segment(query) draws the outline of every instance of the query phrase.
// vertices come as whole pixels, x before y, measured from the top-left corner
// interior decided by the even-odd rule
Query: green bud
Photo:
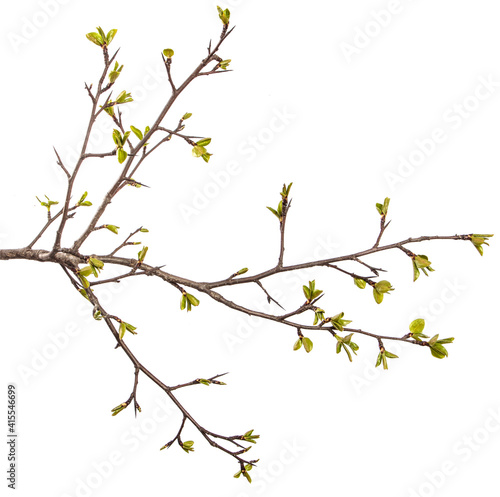
[[[294,351],[299,350],[302,346],[302,340],[300,337],[294,344],[293,349]]]
[[[189,119],[192,115],[192,113],[188,113],[190,112],[186,113],[185,113],[182,118],[182,120],[184,120]]]
[[[119,227],[114,225],[106,224],[104,227],[115,234],[118,234],[118,231]]]
[[[381,216],[385,216],[387,215],[390,199],[386,197],[383,204],[377,203],[376,206],[377,210]]]
[[[364,289],[366,286],[366,281],[362,279],[356,278],[354,278],[354,282],[357,287],[361,289]]]
[[[223,10],[221,7],[217,6],[218,14],[219,12],[219,17],[224,25],[228,25],[229,24],[230,12],[228,9]]]
[[[120,104],[127,103],[133,101],[133,100],[130,93],[127,93],[125,90],[121,92],[116,99],[116,103]]]
[[[168,48],[163,50],[163,55],[168,58],[169,58],[173,57],[174,53],[174,51],[172,49]]]
[[[138,254],[138,260],[142,262],[147,254],[148,248],[147,246],[144,246]]]

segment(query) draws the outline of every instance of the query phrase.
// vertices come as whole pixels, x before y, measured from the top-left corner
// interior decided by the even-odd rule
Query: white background
[[[177,392],[196,420],[212,431],[233,435],[253,428],[262,437],[248,456],[261,459],[252,484],[231,477],[239,469],[233,459],[211,448],[190,425],[184,438],[195,440],[195,452],[188,455],[175,446],[165,452],[157,450],[176,434],[181,417],[161,392],[141,376],[138,396],[144,412],[135,420],[131,408],[111,418],[110,409],[129,397],[134,371],[103,324],[92,320],[91,311],[58,267],[20,261],[2,262],[2,389],[10,382],[18,384],[18,496],[199,495],[234,497],[261,495],[423,496],[497,495],[500,415],[497,306],[498,242],[495,238],[482,259],[469,242],[427,242],[414,250],[428,255],[436,272],[412,284],[410,260],[401,252],[388,252],[366,259],[384,268],[396,291],[377,306],[368,290],[358,290],[347,275],[320,270],[268,279],[265,284],[289,311],[303,303],[301,285],[311,278],[327,293],[322,302],[330,315],[344,311],[355,327],[378,333],[403,335],[414,317],[425,317],[429,333],[456,337],[448,359],[439,361],[422,348],[385,344],[401,358],[390,362],[389,371],[373,370],[378,351],[376,341],[358,337],[359,352],[353,363],[335,352],[335,342],[329,334],[311,333],[315,350],[292,352],[295,330],[247,318],[200,295],[201,305],[188,314],[180,312],[178,290],[150,279],[128,279],[101,295],[107,310],[138,326],[138,335],[127,340],[142,362],[169,385],[229,371],[226,387],[199,386]],[[164,123],[172,128],[183,113],[193,112],[186,129],[193,134],[212,137],[210,165],[192,157],[187,144],[173,140],[146,163],[135,178],[153,188],[127,189],[114,200],[102,221],[120,226],[120,236],[100,230],[82,247],[83,253],[108,253],[129,233],[143,224],[151,233],[136,238],[149,246],[148,263],[163,264],[168,272],[203,281],[220,279],[245,266],[253,273],[274,266],[278,251],[278,222],[264,207],[278,205],[281,183],[294,181],[284,263],[295,263],[370,248],[378,233],[379,217],[373,204],[391,196],[387,243],[425,234],[499,233],[497,187],[500,93],[498,9],[497,1],[356,1],[276,2],[233,0],[225,4],[237,28],[220,50],[235,72],[198,79],[176,102]],[[209,38],[216,39],[221,27],[213,1],[45,2],[32,0],[8,4],[2,16],[2,152],[0,238],[1,248],[26,246],[44,223],[46,214],[34,196],[63,200],[65,183],[54,162],[53,144],[71,168],[91,110],[83,82],[95,82],[101,70],[100,50],[84,37],[97,26],[119,29],[111,48],[122,47],[117,60],[125,66],[115,88],[130,91],[135,99],[123,119],[142,129],[152,122],[170,92],[159,54],[166,47],[174,48],[173,75],[178,83],[204,58]],[[86,190],[95,205],[119,172],[116,159],[87,161],[75,189],[75,198]],[[417,141],[427,142],[439,128],[444,137],[414,169],[401,169],[401,157],[419,158]],[[227,297],[253,308],[262,307],[263,295],[256,286],[223,292]],[[113,145],[102,116],[91,144],[92,150],[109,151]],[[90,219],[94,206],[69,223],[63,240],[69,245]],[[36,247],[49,249],[55,233],[51,230]],[[138,246],[122,252],[133,258]],[[104,275],[120,274],[107,266]],[[489,91],[482,81],[494,82]]]

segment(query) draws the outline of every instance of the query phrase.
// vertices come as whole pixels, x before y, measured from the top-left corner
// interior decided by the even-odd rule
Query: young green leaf
[[[374,289],[373,287],[373,295],[375,300],[377,304],[381,304],[383,300],[384,296],[383,293],[378,292],[375,287]]]
[[[423,330],[425,326],[425,320],[423,319],[416,319],[410,323],[409,328],[411,333],[421,333]]]
[[[192,151],[192,155],[195,157],[200,157],[204,154],[208,152],[206,150],[203,146],[197,145],[193,147]]]
[[[140,141],[141,140],[143,139],[143,135],[142,131],[137,128],[136,127],[131,125],[130,127],[132,131],[137,137]]]
[[[186,293],[186,297],[190,303],[194,306],[198,306],[200,302],[199,301],[197,298],[192,295],[188,293]]]
[[[99,46],[102,46],[103,44],[103,40],[101,36],[98,33],[92,32],[86,34],[87,39]]]
[[[122,339],[123,339],[124,336],[126,331],[126,326],[125,322],[121,322],[119,328],[119,338]]]
[[[294,351],[299,350],[302,346],[302,338],[298,338],[294,344],[293,349]]]
[[[202,139],[196,142],[196,144],[202,147],[205,147],[211,143],[211,138],[204,138],[206,139]]]
[[[313,347],[313,343],[309,338],[305,337],[303,337],[302,340],[302,342],[304,346],[305,351],[308,353],[312,351]]]
[[[117,29],[111,29],[106,36],[106,41],[107,45],[111,45],[110,44],[114,38],[117,32]]]

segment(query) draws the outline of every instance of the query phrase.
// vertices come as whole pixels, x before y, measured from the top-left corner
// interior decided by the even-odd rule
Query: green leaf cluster
[[[494,236],[493,234],[472,234],[470,239],[472,243],[481,256],[483,256],[483,244],[490,246],[487,242],[488,239]]]
[[[315,288],[315,280],[311,281],[309,281],[309,286],[307,286],[303,285],[303,292],[307,300],[306,304],[307,303],[309,303],[313,300],[320,296],[323,292],[324,291]]]
[[[315,313],[314,318],[313,325],[315,325],[319,323],[323,323],[323,322],[325,319],[325,312],[324,310],[320,308],[316,308],[314,312]]]
[[[92,206],[92,202],[88,201],[85,200],[88,194],[88,193],[86,190],[76,205],[79,206]]]
[[[187,453],[192,452],[194,452],[194,447],[193,449],[194,441],[185,441],[187,442],[183,442],[181,446],[183,450]]]
[[[382,363],[383,365],[383,369],[387,371],[388,367],[387,358],[392,358],[390,359],[398,358],[398,356],[394,354],[389,352],[382,347],[378,356],[375,367],[377,367]]]
[[[250,478],[249,470],[250,472],[253,466],[251,465],[253,464],[246,464],[241,470],[234,474],[234,478],[238,478],[242,475],[246,478],[249,483],[253,482],[252,481],[251,476]]]
[[[376,208],[380,215],[385,217],[387,215],[390,201],[390,198],[385,198],[385,199],[383,204],[379,203],[376,203]]]
[[[89,288],[90,284],[87,278],[89,276],[92,274],[97,278],[100,271],[104,268],[104,263],[98,259],[93,257],[89,257],[88,260],[89,265],[82,268],[78,270],[77,274],[84,288],[85,289]],[[83,290],[82,294],[88,299],[87,293]]]
[[[120,66],[116,61],[114,67],[110,72],[108,76],[109,78],[110,84],[114,84],[120,75],[121,72],[123,68],[123,65]]]
[[[112,137],[115,144],[117,148],[117,153],[118,161],[120,164],[124,162],[128,156],[127,152],[123,149],[130,135],[130,131],[125,132],[122,136],[119,130],[115,129],[114,128]]]
[[[448,356],[448,351],[443,345],[453,343],[454,339],[453,337],[439,340],[439,334],[432,337],[428,342],[432,355],[437,358],[441,359]]]
[[[286,186],[286,184],[283,184],[282,190],[280,193],[282,200],[288,200],[289,195],[291,187],[293,184],[293,182]]]
[[[192,310],[192,306],[198,306],[200,302],[197,298],[190,294],[184,291],[183,291],[180,304],[180,309],[182,310],[187,309],[187,313],[188,312]]]
[[[47,202],[41,201],[37,196],[36,198],[42,206],[46,207],[49,213],[52,205],[56,205],[60,202],[50,200],[48,196],[44,195],[47,200]]]
[[[109,46],[111,42],[117,33],[117,29],[111,29],[106,35],[101,27],[97,27],[97,32],[91,32],[86,34],[87,39],[99,46],[104,48],[104,46]]]
[[[230,15],[230,11],[227,9],[223,10],[221,7],[217,6],[218,14],[219,12],[219,17],[224,25],[228,25],[229,23]]]
[[[414,282],[419,278],[420,274],[420,269],[426,276],[430,276],[427,271],[432,272],[435,270],[430,266],[431,263],[426,255],[421,254],[416,256],[412,257],[413,273],[413,280]]]
[[[127,93],[124,89],[118,96],[115,101],[118,104],[122,104],[130,102],[134,101],[133,100],[130,93]]]
[[[256,444],[256,439],[260,438],[260,435],[253,435],[253,431],[255,431],[253,429],[248,431],[245,434],[240,437],[240,439],[251,443]]]
[[[119,332],[119,338],[122,340],[127,330],[128,331],[135,335],[137,334],[135,330],[137,329],[137,328],[130,324],[124,321],[120,321]]]
[[[211,138],[205,138],[196,142],[192,150],[192,155],[195,157],[202,157],[204,161],[208,163],[210,158],[213,154],[208,153],[206,149],[206,145],[207,147],[211,142]]]
[[[307,337],[301,336],[300,336],[294,344],[293,349],[294,351],[299,350],[302,346],[303,345],[306,352],[307,353],[311,352],[313,348],[313,344],[312,340]]]
[[[394,289],[389,281],[385,280],[381,280],[374,285],[373,290],[373,295],[376,302],[378,304],[382,303],[384,296],[385,293],[389,294],[390,291],[394,290]]]
[[[273,209],[273,208],[267,206],[267,210],[268,209],[277,217],[280,222],[281,223],[283,219],[283,202],[287,203],[291,187],[293,183],[291,183],[287,186],[284,184],[281,192],[280,193],[282,199],[279,203],[277,209]]]
[[[344,337],[340,337],[337,333],[335,336],[336,340],[337,338],[336,353],[339,354],[343,348],[348,356],[350,362],[352,362],[352,357],[351,353],[349,349],[356,355],[357,350],[359,350],[359,346],[356,343],[352,342],[353,333],[352,333]]]
[[[344,312],[342,312],[326,320],[328,322],[329,322],[332,327],[339,331],[344,331],[344,326],[351,323],[353,321],[351,320],[346,320],[342,319],[344,316]]]

